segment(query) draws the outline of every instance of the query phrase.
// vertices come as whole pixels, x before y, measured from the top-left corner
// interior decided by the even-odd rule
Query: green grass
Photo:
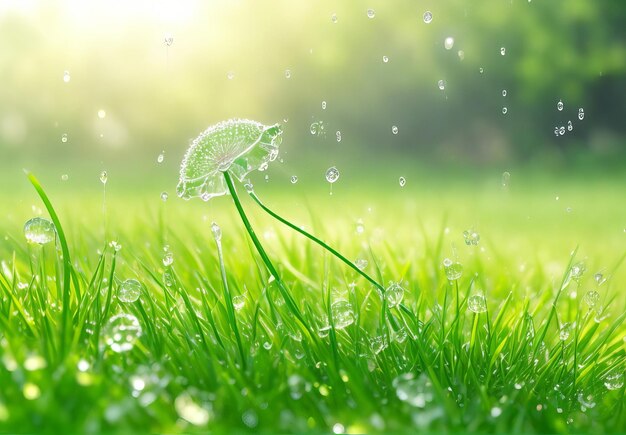
[[[582,181],[556,180],[521,183],[522,176],[514,173],[511,191],[501,191],[498,176],[463,182],[437,182],[409,176],[407,186],[379,189],[345,180],[334,187],[332,196],[309,187],[305,180],[293,186],[287,181],[274,190],[258,181],[257,193],[273,210],[328,242],[349,259],[367,259],[366,272],[380,283],[400,282],[405,290],[402,305],[390,308],[374,285],[315,244],[272,219],[248,198],[241,198],[245,211],[298,310],[290,306],[249,239],[230,198],[185,202],[172,197],[165,203],[157,199],[161,190],[128,194],[110,177],[107,195],[105,232],[101,192],[80,194],[67,184],[48,180],[49,203],[39,201],[34,191],[3,194],[0,257],[0,432],[108,432],[121,431],[182,432],[210,430],[323,431],[342,430],[354,432],[426,429],[457,431],[540,432],[616,432],[626,427],[624,385],[611,391],[604,385],[614,376],[623,380],[626,355],[623,294],[626,214],[623,206],[622,179],[595,176]],[[22,232],[23,222],[47,207],[57,212],[57,245],[27,245]],[[130,352],[115,353],[105,341],[111,337],[109,319],[121,312],[134,315],[143,331]],[[116,298],[121,281],[137,278],[145,288],[138,302],[124,304]],[[447,281],[442,261],[456,256],[465,269],[459,281]],[[332,303],[344,299],[353,307],[354,322],[344,328]],[[469,296],[485,295],[487,311],[478,315],[467,309]],[[461,232],[473,226],[482,236],[478,246],[465,246]],[[221,226],[221,259],[210,227],[213,220]],[[571,279],[571,266],[582,262],[587,269],[580,279]],[[591,290],[599,292],[600,300],[591,309],[584,296]],[[163,264],[164,246],[174,256],[172,265]],[[241,310],[230,298],[242,295],[245,302]],[[108,243],[114,239],[123,247],[117,253]],[[599,271],[607,280],[599,285],[593,277]],[[360,219],[365,231],[355,231]]]

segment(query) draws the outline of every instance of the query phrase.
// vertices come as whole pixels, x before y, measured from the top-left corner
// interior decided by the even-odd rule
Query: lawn
[[[41,181],[66,235],[67,253],[58,226],[55,240],[44,245],[26,242],[23,223],[36,216],[50,218],[46,207],[24,175],[1,194],[0,252],[0,432],[187,432],[247,430],[251,431],[352,433],[409,430],[505,432],[616,432],[626,427],[624,388],[625,344],[626,214],[621,173],[550,174],[522,168],[503,180],[500,169],[448,175],[426,171],[340,178],[330,194],[322,174],[317,177],[303,175],[292,185],[288,173],[271,173],[269,182],[255,174],[255,192],[269,208],[327,242],[383,287],[383,291],[324,249],[271,218],[237,185],[242,204],[281,280],[273,279],[248,236],[230,197],[184,201],[175,196],[176,174],[163,175],[154,186],[118,182],[111,170],[104,195],[97,173],[61,180],[60,175],[42,174]],[[163,185],[170,194],[166,202],[160,198]],[[406,186],[399,186],[398,176],[406,176]]]

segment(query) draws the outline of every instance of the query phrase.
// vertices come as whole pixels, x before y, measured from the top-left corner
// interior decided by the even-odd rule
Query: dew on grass
[[[142,284],[138,280],[134,279],[126,279],[121,285],[118,291],[118,299],[122,302],[130,303],[137,301],[140,295],[142,290]]]
[[[286,69],[284,73],[286,79],[290,79],[291,77],[291,71],[290,69]]]
[[[567,127],[567,129],[570,133],[573,129],[573,125],[571,120],[568,120]]]
[[[65,70],[63,74],[63,80],[65,83],[69,83],[71,79],[71,76],[69,71],[67,70]]]
[[[322,101],[321,104],[322,111],[323,109],[324,111],[327,107],[327,103],[326,101]]]
[[[292,184],[296,184],[298,181],[298,177],[296,175],[292,175],[294,176],[291,176],[290,181]]]
[[[443,260],[444,269],[446,276],[449,281],[455,281],[459,279],[462,275],[463,271],[463,267],[461,263],[455,262],[448,258]]]
[[[568,322],[569,323],[563,323],[560,328],[559,337],[560,341],[565,341],[570,337],[572,328],[572,324]]]
[[[325,133],[326,133],[325,129],[325,125],[323,121],[316,121],[312,123],[311,124],[309,130],[312,136],[325,137]]]
[[[328,168],[325,174],[325,178],[327,182],[331,183],[331,184],[336,182],[339,178],[340,174],[338,170],[335,166]]]
[[[393,308],[400,304],[403,298],[405,290],[399,283],[391,282],[385,291],[384,296],[386,301],[389,308]]]
[[[463,232],[463,234],[464,240],[466,245],[471,246],[477,246],[480,240],[480,236],[477,232],[472,229],[473,230],[467,230]]]
[[[343,300],[339,300],[332,304],[331,309],[335,329],[339,330],[343,329],[355,322],[355,316],[352,305],[347,301]]]
[[[163,283],[166,287],[170,287],[173,285],[174,281],[174,280],[173,276],[171,272],[166,270],[163,274],[162,277]]]
[[[584,109],[582,107],[578,109],[578,119],[582,121],[583,120],[585,115],[584,113]]]
[[[432,384],[427,375],[423,373],[418,377],[413,373],[406,373],[397,377],[391,382],[396,391],[396,396],[402,401],[412,406],[419,408],[425,408],[434,398]]]
[[[431,23],[433,19],[433,15],[430,11],[426,11],[423,15],[423,22],[427,24]]]
[[[558,130],[560,136],[563,136],[565,134],[566,130],[564,126],[560,126]]]
[[[604,277],[602,273],[598,272],[599,273],[594,274],[594,279],[598,285],[602,285],[605,281],[606,283],[606,278]]]
[[[36,243],[42,245],[52,242],[56,236],[56,230],[53,222],[47,219],[39,217],[35,217],[27,221],[24,226],[24,234],[27,241],[31,243]]]
[[[571,267],[569,275],[570,278],[576,280],[580,280],[585,272],[586,270],[586,265],[582,262],[578,262]]]
[[[106,184],[108,180],[108,176],[107,171],[102,171],[100,175],[100,180],[102,184]]]
[[[453,48],[454,44],[454,38],[452,37],[446,37],[444,41],[444,47],[446,50],[450,50]]]
[[[364,270],[368,265],[368,261],[365,259],[359,258],[354,261],[355,266],[360,270]]]
[[[218,242],[220,242],[222,237],[222,231],[220,227],[217,223],[213,222],[211,225],[211,229],[214,239]]]
[[[166,202],[168,200],[169,196],[167,192],[163,191],[160,195],[160,199],[164,202]]]
[[[391,131],[392,129],[392,134],[397,135],[398,133],[398,127],[395,125],[393,125]]]
[[[106,116],[106,111],[104,109],[100,109],[99,111],[98,109],[97,115],[99,119],[104,119]]]
[[[503,56],[507,55],[506,54],[506,47],[501,47],[500,50],[500,54]]]
[[[585,395],[584,393],[580,392],[579,392],[577,396],[577,399],[581,407],[581,411],[584,412],[588,409],[593,409],[596,405],[593,395],[589,394]]]
[[[163,257],[162,260],[163,265],[166,267],[172,265],[174,261],[174,258],[173,253],[169,252],[166,252]]]
[[[115,252],[119,252],[122,248],[122,245],[120,244],[116,241],[113,241],[109,242],[109,247],[111,247]]]
[[[206,409],[198,404],[194,400],[187,392],[184,392],[176,397],[174,404],[177,412],[180,417],[190,423],[197,426],[204,426],[209,422],[210,416],[209,410]]]
[[[400,187],[404,187],[406,185],[406,181],[405,177],[401,176],[399,178],[399,183]]]
[[[508,108],[505,106],[503,106],[502,109],[502,114],[507,114],[508,112]]]
[[[445,91],[445,85],[446,85],[445,81],[441,79],[442,80],[439,80],[437,85],[439,89],[443,91],[444,89]]]
[[[64,132],[61,136],[61,142],[63,143],[67,143],[68,141],[68,135],[65,133]]]
[[[242,414],[242,422],[243,422],[245,426],[252,429],[258,426],[258,417],[257,413],[253,410],[249,409]]]
[[[368,9],[367,12],[367,17],[371,19],[375,17],[375,11],[372,9]]]
[[[172,34],[170,33],[165,33],[163,41],[165,46],[166,45],[168,47],[172,45],[174,41],[174,38]]]
[[[245,305],[245,296],[243,295],[237,295],[232,298],[233,306],[235,310],[240,311]]]
[[[122,313],[112,317],[105,326],[102,333],[106,344],[113,352],[120,353],[126,352],[132,350],[137,340],[142,334],[142,329],[138,320],[133,314]]]
[[[617,390],[621,389],[624,385],[624,374],[620,372],[614,372],[606,375],[604,379],[604,383],[605,387],[609,390]]]
[[[467,302],[469,310],[475,313],[482,313],[487,311],[487,307],[485,297],[481,294],[476,294],[469,297]]]
[[[559,100],[557,103],[557,109],[558,111],[562,111],[564,107],[564,102],[563,104],[562,100]]]
[[[590,309],[595,307],[599,301],[600,297],[600,295],[597,291],[593,290],[590,290],[585,294],[583,298],[584,302],[588,305]]]
[[[370,339],[370,348],[373,354],[376,355],[383,351],[386,347],[387,349],[387,344],[383,336],[375,336]]]
[[[157,163],[163,163],[164,159],[164,153],[162,150],[162,152],[158,154],[157,159]]]

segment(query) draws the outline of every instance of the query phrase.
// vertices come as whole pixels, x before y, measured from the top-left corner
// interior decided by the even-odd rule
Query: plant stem
[[[366,273],[361,270],[349,260],[337,251],[323,241],[302,229],[283,218],[263,204],[254,192],[249,192],[250,195],[260,207],[274,218],[321,246],[359,274],[373,285],[384,294],[385,292],[385,288]]]
[[[271,275],[273,276],[286,303],[289,308],[296,317],[306,328],[308,331],[308,327],[297,305],[281,279],[277,271],[260,242],[244,211],[238,196],[230,174],[226,170],[223,174],[230,193],[232,197],[238,212],[251,239],[254,245]]]

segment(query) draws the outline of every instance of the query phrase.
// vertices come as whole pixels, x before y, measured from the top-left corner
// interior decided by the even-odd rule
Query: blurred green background
[[[138,183],[146,169],[155,167],[157,155],[164,151],[168,169],[157,174],[173,178],[188,142],[207,126],[230,117],[251,118],[265,123],[284,122],[285,134],[281,155],[284,175],[313,173],[322,184],[324,170],[334,164],[360,178],[399,167],[418,168],[446,177],[459,171],[493,167],[501,171],[538,162],[549,170],[587,169],[622,170],[626,155],[626,40],[625,35],[626,3],[617,1],[560,0],[390,1],[322,1],[308,2],[280,0],[65,1],[1,0],[0,5],[0,161],[2,185],[12,188],[23,184],[22,167],[56,175],[89,173],[95,188],[101,168],[128,177],[128,183]],[[555,137],[555,127],[566,127],[571,119],[573,130]],[[424,23],[424,12],[432,11],[432,22]],[[584,109],[584,120],[578,120],[579,107]],[[318,123],[316,135],[311,133],[311,124]],[[453,37],[452,47],[443,42]]]

